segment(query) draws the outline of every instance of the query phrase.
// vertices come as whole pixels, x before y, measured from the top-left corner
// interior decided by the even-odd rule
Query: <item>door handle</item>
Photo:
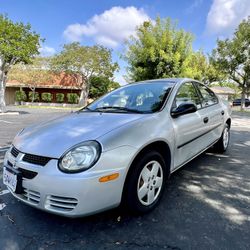
[[[221,114],[222,115],[224,115],[224,111],[222,109]]]
[[[207,123],[209,120],[208,116],[207,118],[206,116],[203,120],[204,123]]]

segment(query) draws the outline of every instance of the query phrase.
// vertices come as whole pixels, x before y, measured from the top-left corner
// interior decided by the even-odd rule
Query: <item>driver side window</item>
[[[176,108],[181,104],[186,103],[192,103],[196,105],[198,110],[199,109],[201,108],[201,102],[196,90],[192,83],[187,83],[189,82],[185,83],[179,88],[179,89],[175,98],[174,102],[173,107]]]

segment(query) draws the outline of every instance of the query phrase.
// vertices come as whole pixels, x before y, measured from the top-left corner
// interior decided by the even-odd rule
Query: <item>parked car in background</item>
[[[233,102],[233,106],[241,106],[241,99],[235,99]],[[247,98],[245,98],[245,105],[246,107],[250,106],[250,100]]]
[[[197,81],[190,79],[159,79],[130,84],[113,91],[86,107],[78,111],[54,120],[31,126],[19,132],[13,142],[12,147],[8,150],[4,159],[4,165],[3,180],[14,197],[36,208],[60,215],[70,217],[83,216],[95,213],[123,204],[128,207],[130,211],[137,213],[145,213],[155,208],[163,194],[168,176],[213,145],[217,152],[222,153],[227,149],[229,143],[231,122],[231,110],[228,104],[217,97],[208,87]]]

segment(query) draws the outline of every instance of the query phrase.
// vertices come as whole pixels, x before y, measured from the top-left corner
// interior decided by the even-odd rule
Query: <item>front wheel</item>
[[[228,123],[227,125],[226,123],[222,134],[220,138],[216,143],[214,146],[216,152],[220,153],[224,153],[227,149],[229,144],[230,136],[230,131]]]
[[[167,168],[164,160],[160,153],[156,151],[150,151],[140,158],[141,159],[131,166],[131,170],[128,177],[125,188],[125,206],[127,206],[131,212],[136,214],[149,212],[156,207],[163,193],[165,186],[166,178],[168,174]]]

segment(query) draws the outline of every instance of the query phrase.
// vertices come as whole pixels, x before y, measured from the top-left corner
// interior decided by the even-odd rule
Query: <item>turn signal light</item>
[[[114,180],[118,178],[119,177],[119,173],[115,173],[113,174],[101,177],[99,180],[99,182],[106,182]]]

